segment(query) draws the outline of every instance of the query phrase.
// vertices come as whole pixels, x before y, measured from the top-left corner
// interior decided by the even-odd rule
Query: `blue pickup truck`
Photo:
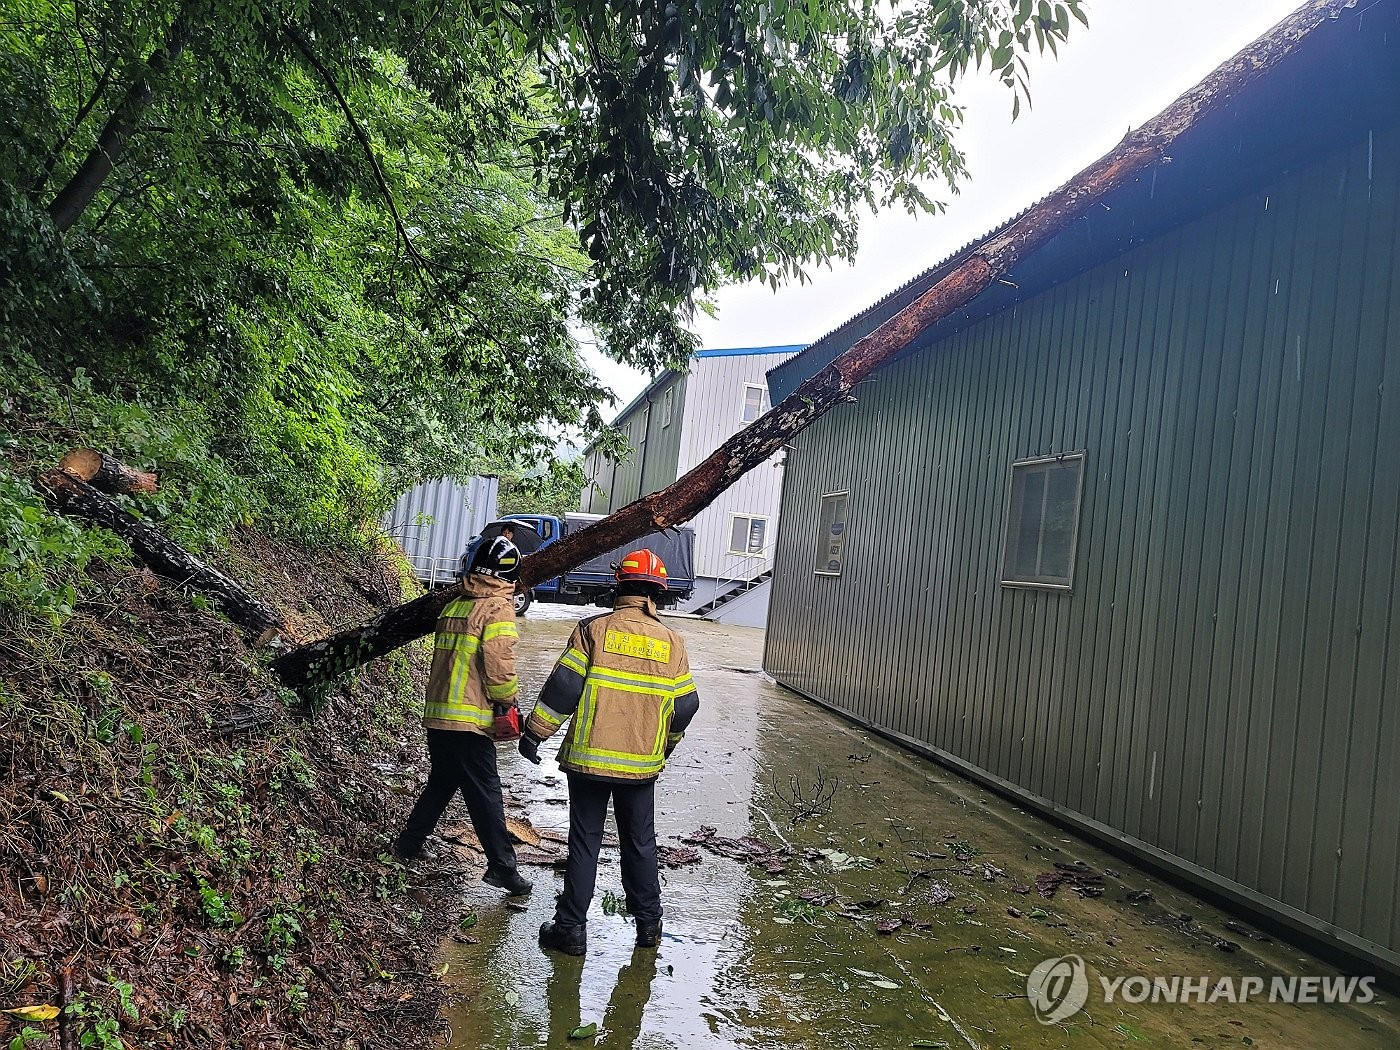
[[[655,532],[595,558],[561,576],[536,585],[531,591],[515,595],[515,613],[522,616],[533,601],[610,606],[615,585],[615,565],[629,551],[645,547],[660,556],[668,570],[669,588],[658,604],[667,607],[689,598],[694,586],[694,531],[684,526],[662,532]],[[515,524],[514,541],[525,555],[557,542],[563,537],[601,519],[601,515],[571,513],[562,518],[547,515],[509,514],[488,524],[468,545],[461,559],[461,571],[465,572],[480,541],[499,535],[506,522]]]

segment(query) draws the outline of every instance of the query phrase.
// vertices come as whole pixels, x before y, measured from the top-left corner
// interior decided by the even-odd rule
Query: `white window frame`
[[[1008,474],[1003,543],[999,571],[999,583],[1005,588],[1045,590],[1067,593],[1072,592],[1077,563],[1078,543],[1082,514],[1086,461],[1086,450],[1080,450],[1061,454],[1027,458],[1014,461]],[[1077,461],[1079,467],[1074,502],[1074,512],[1066,582],[1048,579],[1034,580],[1008,577],[1008,558],[1010,553],[1013,524],[1011,519],[1016,470],[1048,464],[1062,465]]]
[[[744,383],[740,409],[740,421],[745,425],[749,425],[765,414],[764,405],[767,399],[767,387],[761,384]],[[758,402],[758,410],[756,415],[751,419],[746,416],[748,401],[748,394],[750,390],[758,390],[760,394]]]
[[[734,556],[754,558],[762,558],[768,546],[768,531],[771,519],[769,516],[739,512],[730,512],[729,541],[729,554]],[[737,519],[745,519],[749,524],[745,531],[746,539],[752,532],[752,522],[759,521],[764,522],[763,533],[763,544],[757,552],[746,549],[737,551],[733,546],[734,526]]]
[[[848,533],[850,518],[850,489],[844,489],[820,494],[818,501],[817,523],[820,531],[824,517],[824,508],[828,499],[845,498],[845,517],[842,524],[842,532],[841,551],[839,556],[840,566],[836,571],[820,568],[814,568],[814,575],[835,578],[841,577],[844,571],[845,551],[845,540]],[[818,564],[824,564],[821,547],[828,542],[827,535],[818,535]]]
[[[666,428],[670,426],[672,421],[675,388],[673,384],[664,391],[662,402],[662,418],[661,427]]]

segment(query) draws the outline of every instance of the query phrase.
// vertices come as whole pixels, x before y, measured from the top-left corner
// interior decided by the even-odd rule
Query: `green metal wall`
[[[765,666],[778,681],[929,749],[1070,819],[1386,964],[1400,965],[1400,605],[1397,566],[1400,483],[1400,136],[1392,129],[948,338],[928,351],[883,369],[859,389],[859,404],[837,409],[792,442],[787,467]],[[1083,449],[1087,458],[1073,593],[1007,589],[998,585],[1010,464],[1019,458]],[[849,488],[851,513],[843,577],[814,576],[820,494]]]
[[[638,438],[630,442],[630,452],[622,462],[617,463],[600,456],[593,487],[586,491],[583,506],[586,511],[603,514],[610,513],[675,480],[682,437],[682,416],[687,390],[687,376],[668,372],[663,381],[655,382],[613,422],[613,426],[623,428],[632,427]],[[669,426],[662,426],[663,401],[667,389],[673,389],[673,417]],[[639,441],[644,430],[646,442]]]

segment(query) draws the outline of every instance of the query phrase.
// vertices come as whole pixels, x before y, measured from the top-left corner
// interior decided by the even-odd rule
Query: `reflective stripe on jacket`
[[[612,612],[581,621],[572,634],[567,649],[556,664],[525,727],[540,740],[548,738],[573,716],[557,760],[563,769],[609,779],[649,779],[657,777],[700,705],[682,637],[658,620],[652,601],[640,596],[619,597]]]
[[[518,637],[512,601],[513,583],[496,578],[476,574],[468,579],[464,595],[448,603],[437,621],[433,656],[423,716],[424,725],[430,728],[474,732],[491,737],[494,704],[514,705],[517,701],[518,683],[515,671],[515,644]]]

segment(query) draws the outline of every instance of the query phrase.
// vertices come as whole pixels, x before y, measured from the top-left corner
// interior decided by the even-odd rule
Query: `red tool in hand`
[[[512,705],[493,705],[493,736],[496,741],[509,741],[518,739],[521,735],[521,724],[518,706]]]

